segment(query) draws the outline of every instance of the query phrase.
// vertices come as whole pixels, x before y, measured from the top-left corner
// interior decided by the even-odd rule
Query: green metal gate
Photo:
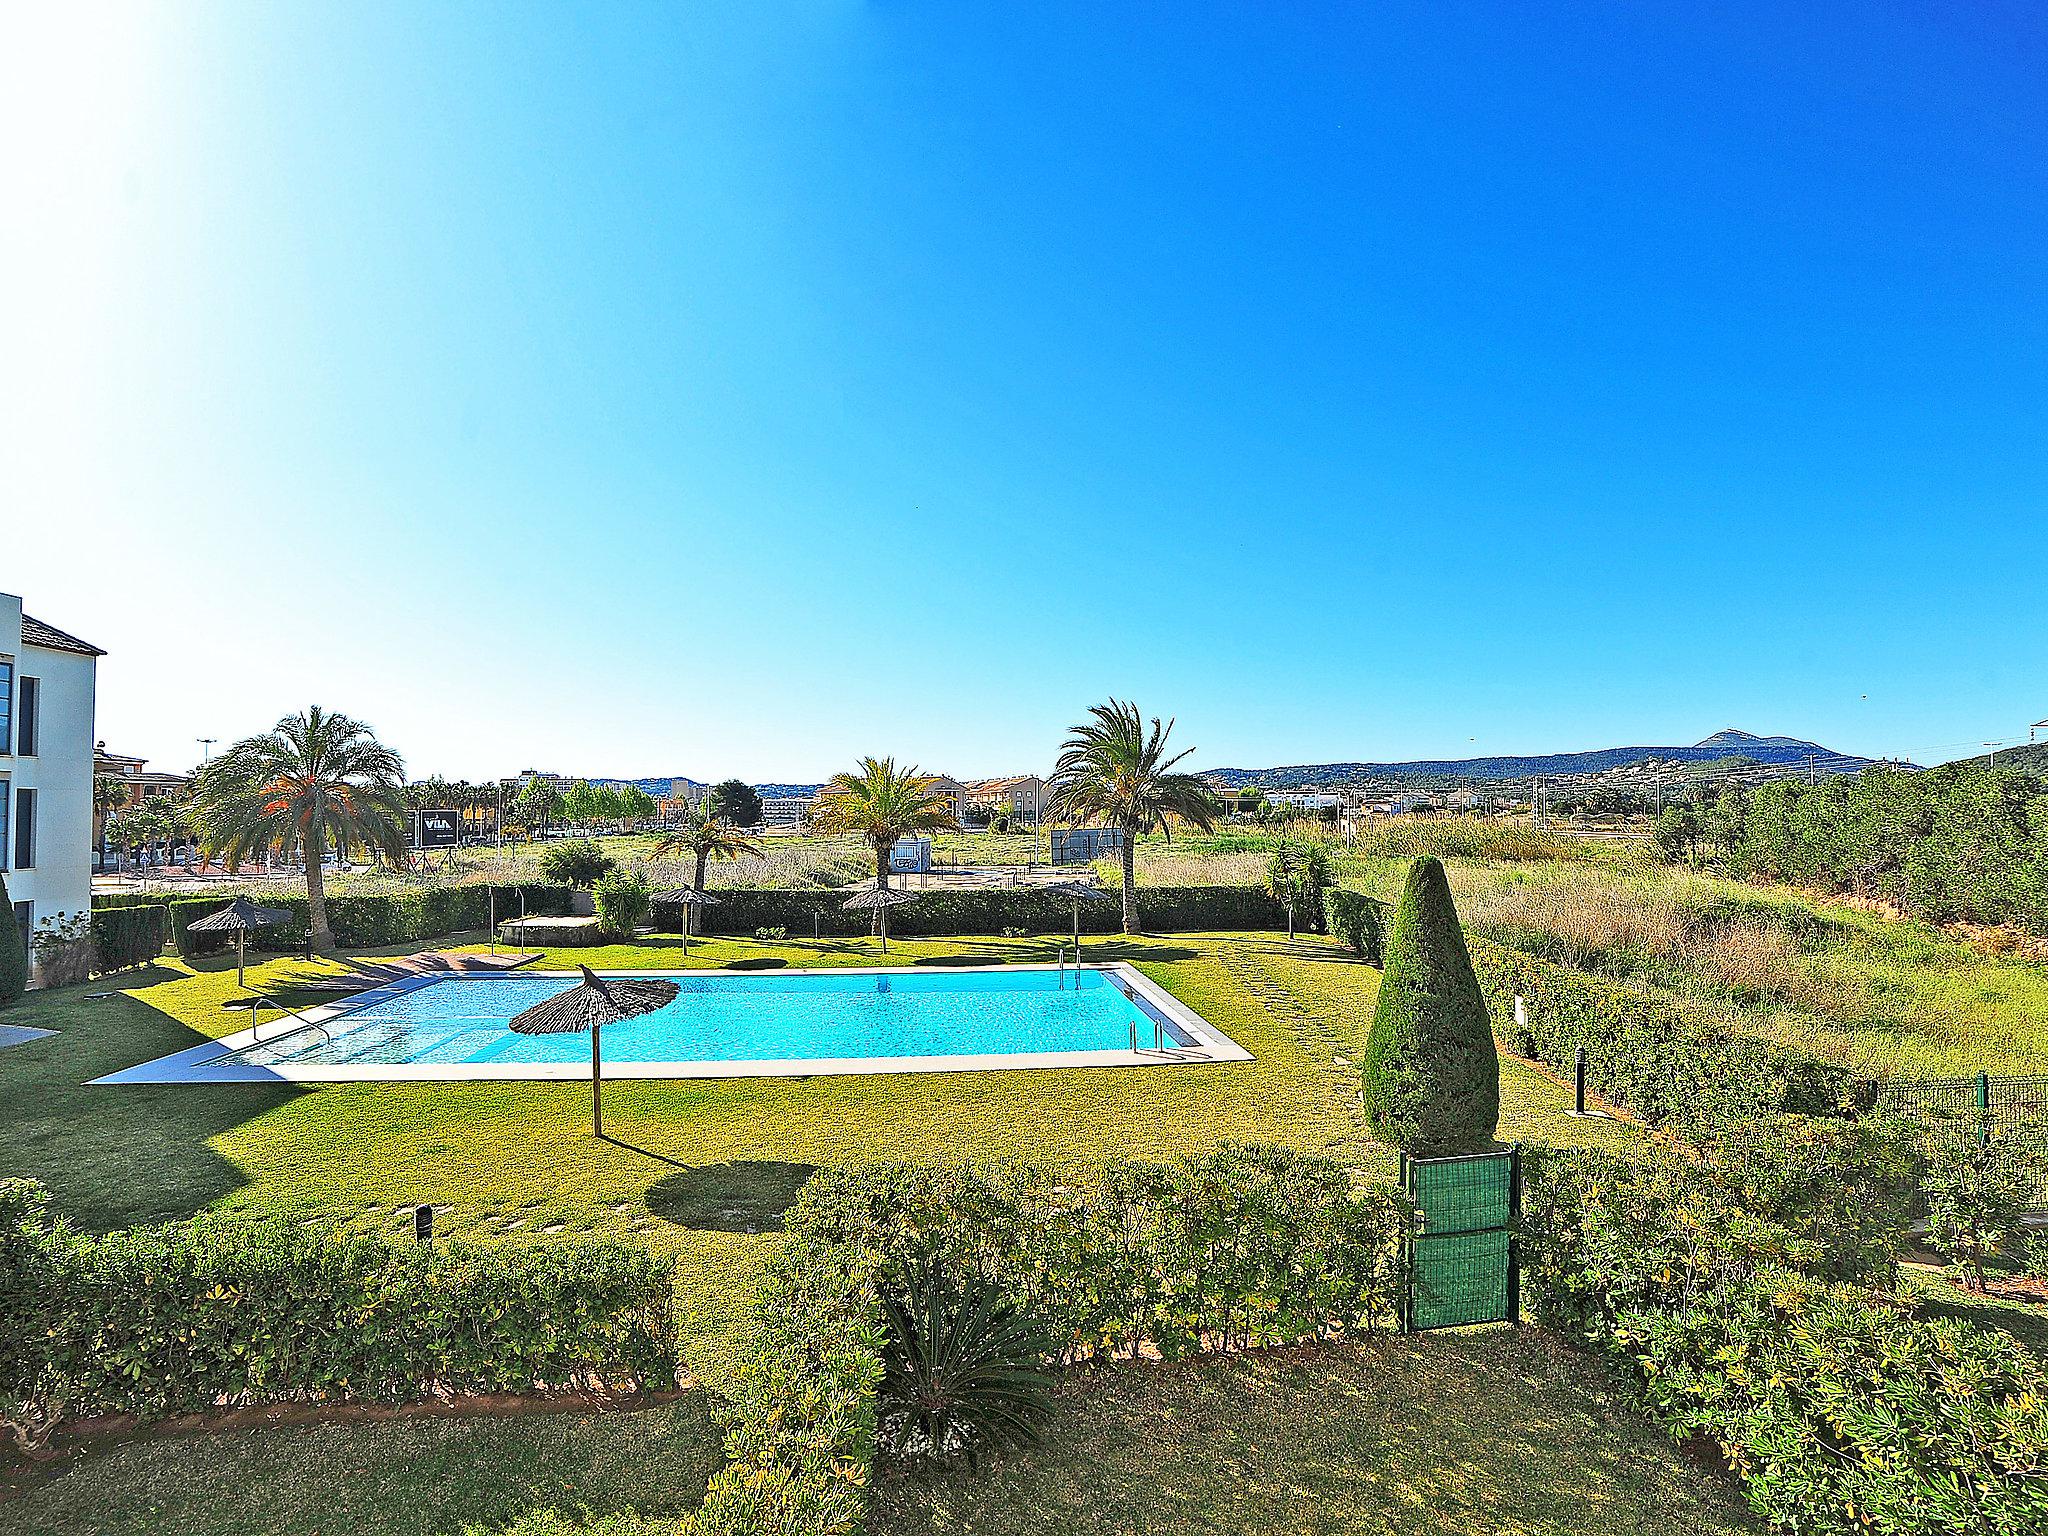
[[[1492,1322],[1519,1322],[1519,1265],[1514,1233],[1520,1202],[1520,1166],[1518,1149],[1454,1158],[1401,1158],[1401,1183],[1421,1213],[1420,1230],[1411,1238],[1403,1294],[1403,1326],[1408,1332]]]

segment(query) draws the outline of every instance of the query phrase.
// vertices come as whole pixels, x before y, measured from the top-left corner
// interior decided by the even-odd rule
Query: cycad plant
[[[270,733],[242,740],[203,769],[194,788],[194,819],[207,855],[223,857],[231,867],[266,852],[304,856],[312,943],[324,953],[334,948],[324,889],[323,860],[330,846],[358,845],[397,864],[406,857],[403,761],[360,721],[315,707],[279,720]]]
[[[857,772],[836,773],[821,792],[810,814],[810,824],[820,831],[856,834],[865,840],[874,852],[877,886],[888,888],[891,849],[899,838],[920,833],[959,830],[951,796],[938,789],[935,777],[922,774],[915,765],[899,770],[893,758],[878,759],[862,758]]]
[[[1267,892],[1286,906],[1289,939],[1293,940],[1299,915],[1306,914],[1311,927],[1317,926],[1324,893],[1333,882],[1333,868],[1327,852],[1318,840],[1283,838],[1275,847],[1268,860],[1265,884]]]
[[[1072,726],[1051,778],[1051,810],[1056,820],[1109,826],[1121,831],[1123,932],[1134,935],[1139,931],[1135,875],[1136,838],[1155,831],[1170,835],[1177,821],[1208,832],[1221,814],[1221,804],[1200,777],[1174,769],[1194,748],[1168,755],[1167,745],[1175,722],[1152,717],[1149,728],[1134,702],[1114,700],[1090,708],[1091,721]]]
[[[656,842],[651,851],[652,857],[663,858],[686,852],[695,859],[693,888],[701,892],[704,888],[708,863],[712,858],[725,859],[758,855],[762,849],[757,841],[721,817],[708,796],[703,801],[686,805],[680,822]],[[685,915],[686,925],[696,929],[702,920],[696,909],[687,909]]]
[[[882,1298],[888,1333],[878,1405],[878,1434],[884,1448],[903,1461],[937,1464],[963,1459],[971,1470],[984,1450],[1037,1440],[1053,1410],[1052,1379],[1042,1366],[1056,1345],[1033,1317],[1007,1302],[994,1282],[971,1272],[957,1278],[934,1260],[911,1267],[897,1285],[885,1287]]]

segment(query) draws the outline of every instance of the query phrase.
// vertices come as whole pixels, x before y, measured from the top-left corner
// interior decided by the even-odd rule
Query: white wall
[[[7,879],[11,901],[33,901],[35,920],[91,909],[92,776],[96,671],[95,658],[23,644],[21,636],[21,598],[0,593],[0,654],[12,656],[15,675],[12,745],[19,745],[21,677],[36,677],[40,684],[36,755],[0,755],[0,777],[5,777],[9,808]],[[36,790],[36,861],[33,869],[13,869],[14,791],[20,787]]]

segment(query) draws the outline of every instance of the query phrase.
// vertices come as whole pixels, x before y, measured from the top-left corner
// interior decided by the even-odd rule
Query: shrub
[[[18,1001],[26,990],[29,974],[28,959],[8,892],[4,873],[0,873],[0,1007],[6,1007]]]
[[[930,1261],[911,1267],[884,1289],[882,1298],[888,1337],[884,1350],[878,1421],[881,1445],[900,1460],[939,1464],[962,1459],[973,1470],[982,1450],[1035,1441],[1052,1412],[1051,1379],[1041,1367],[1057,1345],[1030,1316],[1006,1299],[997,1283],[973,1271],[955,1274]]]
[[[1985,1264],[2017,1249],[2024,1230],[2024,1221],[2048,1172],[2048,1151],[2036,1133],[2009,1132],[1994,1139],[1970,1135],[1948,1138],[1934,1148],[1928,1160],[1923,1186],[1928,1209],[1928,1243],[1949,1261],[1966,1288],[1982,1293],[1986,1287]]]
[[[91,915],[87,912],[57,914],[37,924],[34,940],[35,963],[43,985],[47,987],[67,986],[86,980],[94,971]],[[6,920],[13,919],[10,909]]]
[[[592,1240],[558,1241],[539,1247],[394,1244],[370,1236],[325,1236],[294,1225],[215,1218],[87,1237],[49,1220],[46,1205],[18,1185],[0,1187],[0,1265],[32,1284],[6,1286],[8,1337],[21,1343],[0,1356],[0,1403],[18,1439],[34,1444],[65,1419],[103,1414],[163,1415],[306,1398],[406,1403],[437,1395],[564,1388],[664,1389],[675,1385],[672,1264],[630,1244]]]
[[[1924,1164],[1916,1127],[1901,1118],[1881,1116],[1849,1119],[1777,1114],[1743,1126],[1710,1146],[1712,1161],[1737,1202],[1814,1245],[1804,1266],[1823,1277],[1883,1285],[1892,1283],[1901,1240],[1916,1213]]]
[[[1568,1072],[1579,1046],[1588,1050],[1588,1082],[1596,1093],[1653,1123],[1706,1137],[1783,1112],[1831,1116],[1872,1103],[1876,1085],[1860,1082],[1853,1073],[1787,1048],[1737,1035],[1721,1027],[1695,1021],[1662,997],[1474,937],[1468,947],[1479,982],[1512,1050]],[[1526,1023],[1512,1025],[1515,997],[1524,998]]]
[[[599,928],[609,936],[629,937],[650,911],[651,900],[648,885],[637,875],[612,868],[599,877],[592,894]]]
[[[594,840],[578,839],[551,844],[540,858],[540,869],[543,877],[550,882],[585,889],[593,888],[598,880],[615,866],[615,862]]]
[[[1801,1272],[1813,1246],[1740,1205],[1721,1176],[1669,1153],[1644,1161],[1597,1153],[1541,1153],[1526,1160],[1523,1273],[1538,1312],[1631,1374],[1649,1412],[1681,1442],[1704,1436],[1721,1450],[1759,1515],[1786,1532],[1937,1536],[1969,1530],[2018,1536],[2048,1523],[2048,1377],[2039,1359],[2007,1334],[1949,1320],[1921,1321],[1896,1300]]]
[[[990,1277],[1010,1303],[1042,1321],[1058,1338],[1063,1361],[1154,1352],[1167,1358],[1356,1334],[1391,1325],[1399,1302],[1400,1249],[1413,1217],[1407,1202],[1389,1186],[1360,1183],[1335,1160],[1273,1147],[1230,1146],[1167,1163],[1115,1162],[1091,1171],[1016,1163],[990,1167],[887,1165],[828,1171],[813,1178],[786,1219],[789,1232],[806,1241],[862,1246],[883,1253],[899,1273],[928,1262]]]
[[[93,944],[100,971],[111,971],[131,968],[154,962],[163,951],[168,931],[167,909],[162,903],[104,904],[95,901],[90,920]]]
[[[756,929],[754,935],[757,940],[764,942],[779,942],[787,938],[789,930],[783,925],[766,925]]]
[[[1440,861],[1426,856],[1412,862],[1387,936],[1384,975],[1364,1056],[1364,1102],[1369,1121],[1380,1138],[1416,1155],[1437,1155],[1472,1151],[1493,1140],[1499,1112],[1499,1062],[1487,1012]]]
[[[1392,912],[1391,906],[1382,900],[1359,892],[1333,887],[1325,893],[1326,930],[1366,963],[1376,967],[1383,965],[1385,936]]]
[[[181,958],[188,963],[203,956],[220,953],[232,946],[230,935],[204,932],[193,934],[189,926],[194,922],[213,915],[231,904],[232,898],[213,896],[170,900],[166,904],[171,937]]]

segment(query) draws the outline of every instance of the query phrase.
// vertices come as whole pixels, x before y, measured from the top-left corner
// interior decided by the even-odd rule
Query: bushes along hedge
[[[167,908],[157,903],[102,905],[96,903],[90,917],[96,971],[103,972],[132,968],[153,962],[162,953],[168,933]]]
[[[4,874],[0,872],[0,931],[0,964],[0,1007],[6,1007],[18,1001],[25,992],[29,976],[29,957],[16,921]]]
[[[1649,1411],[1680,1441],[1706,1436],[1721,1450],[1762,1518],[1786,1532],[1902,1536],[2018,1536],[2048,1528],[2048,1373],[2040,1358],[2003,1332],[1914,1316],[1904,1302],[1803,1272],[1816,1246],[1741,1205],[1715,1173],[1670,1153],[1646,1162],[1589,1152],[1542,1152],[1527,1162],[1523,1273],[1538,1313],[1631,1373]]]
[[[412,1402],[439,1393],[482,1393],[560,1388],[665,1389],[676,1384],[672,1265],[634,1244],[576,1239],[523,1248],[392,1243],[370,1236],[323,1236],[289,1223],[214,1218],[91,1236],[51,1218],[41,1188],[29,1181],[6,1181],[0,1191],[0,1410],[18,1437],[33,1443],[67,1419],[113,1413],[149,1417],[289,1400]]]
[[[1780,1112],[1828,1115],[1873,1102],[1873,1088],[1846,1069],[1816,1060],[1790,1048],[1750,1039],[1687,1017],[1675,1004],[1643,991],[1526,954],[1474,936],[1467,943],[1474,969],[1502,1039],[1513,1052],[1570,1072],[1578,1046],[1588,1050],[1588,1083],[1596,1093],[1655,1124],[1704,1135]],[[1513,999],[1525,999],[1525,1021],[1517,1022]]]
[[[392,894],[329,895],[329,920],[339,944],[356,948],[429,941],[455,933],[488,929],[491,915],[491,893],[496,893],[496,916],[500,922],[519,916],[522,893],[529,915],[566,916],[573,895],[567,887],[542,883],[480,884],[433,886]],[[95,910],[113,910],[131,903],[162,905],[168,914],[169,935],[186,961],[232,949],[232,936],[189,933],[190,923],[219,911],[234,899],[228,895],[194,896],[167,894],[95,901]],[[289,913],[289,921],[253,936],[252,947],[284,952],[302,947],[309,924],[307,898],[264,891],[254,894],[259,904]]]
[[[1382,900],[1359,892],[1333,887],[1325,892],[1324,900],[1327,931],[1368,964],[1377,967],[1383,965],[1385,937],[1391,922],[1392,905]]]
[[[1070,900],[1024,888],[920,891],[918,900],[892,908],[889,919],[892,936],[937,936],[998,933],[1009,927],[1037,935],[1071,932],[1074,906]],[[729,888],[714,891],[721,904],[701,909],[704,933],[748,936],[763,927],[782,927],[798,937],[810,936],[815,916],[821,934],[853,937],[870,931],[869,913],[843,909],[847,893],[822,890]],[[1200,931],[1285,930],[1286,908],[1263,889],[1249,886],[1140,887],[1138,906],[1148,931]],[[1113,902],[1083,903],[1079,920],[1083,933],[1112,934],[1121,931],[1120,908]],[[655,926],[661,931],[681,933],[685,907],[657,896],[653,908]]]
[[[1499,1059],[1488,1014],[1440,860],[1426,855],[1411,862],[1385,943],[1384,974],[1363,1059],[1363,1103],[1370,1124],[1381,1139],[1416,1156],[1442,1156],[1473,1152],[1493,1142],[1499,1114]]]

